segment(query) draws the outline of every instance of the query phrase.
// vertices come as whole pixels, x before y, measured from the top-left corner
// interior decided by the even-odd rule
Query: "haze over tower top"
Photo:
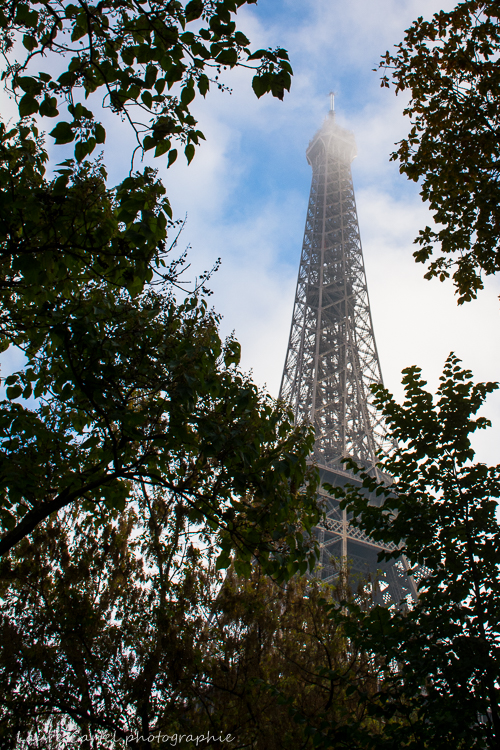
[[[331,91],[329,95],[330,99],[330,105],[329,116],[333,118],[335,114],[334,107],[334,102],[335,92]]]

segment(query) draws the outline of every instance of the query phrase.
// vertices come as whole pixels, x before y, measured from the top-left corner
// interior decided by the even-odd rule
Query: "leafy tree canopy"
[[[127,746],[155,750],[172,745],[179,736],[232,736],[231,747],[277,750],[293,747],[314,748],[310,726],[325,716],[336,723],[340,749],[353,724],[368,725],[380,732],[384,727],[369,716],[363,696],[375,694],[378,682],[368,658],[350,646],[338,628],[332,626],[321,600],[336,601],[336,590],[299,576],[280,587],[254,565],[248,577],[238,576],[232,566],[224,578],[216,571],[210,531],[206,537],[198,524],[191,524],[189,504],[163,489],[152,491],[143,486],[136,491],[134,507],[126,513],[91,514],[71,508],[38,529],[0,562],[0,674],[4,687],[0,701],[0,743],[8,749],[31,735],[43,745],[49,726],[63,748],[63,738],[85,748],[121,746],[129,738]],[[193,747],[193,742],[178,740],[179,747]],[[219,743],[200,742],[200,746],[217,747]],[[158,741],[158,732],[173,739]]]
[[[2,77],[17,97],[20,118],[36,114],[57,121],[50,134],[58,144],[75,143],[75,157],[79,163],[106,139],[106,132],[96,115],[95,104],[106,107],[126,120],[135,131],[138,147],[143,151],[154,149],[155,157],[168,153],[168,165],[177,158],[176,141],[182,142],[188,163],[192,159],[202,134],[189,108],[198,91],[204,97],[223,69],[245,66],[255,70],[253,89],[258,97],[268,92],[281,99],[290,86],[291,67],[284,49],[251,51],[247,37],[237,29],[234,17],[239,8],[257,0],[191,0],[185,5],[177,0],[110,0],[72,3],[67,0],[42,0],[31,2],[7,0],[0,11],[0,46],[7,64]],[[66,105],[69,119],[59,119],[61,105]],[[38,69],[42,62],[49,72]]]
[[[151,290],[136,300],[99,289],[51,312],[49,339],[24,370],[7,378],[7,399],[1,406],[3,503],[0,514],[4,532],[0,548],[3,554],[52,513],[81,500],[87,507],[125,508],[135,482],[145,483],[186,498],[193,520],[208,521],[215,532],[223,530],[221,565],[227,564],[230,549],[236,544],[247,561],[260,549],[273,571],[290,562],[289,574],[305,565],[302,555],[309,546],[304,537],[295,538],[295,533],[315,520],[315,473],[304,464],[314,439],[307,428],[294,428],[287,413],[260,394],[252,382],[235,369],[240,347],[232,340],[223,345],[217,333],[217,318],[194,298],[180,305]],[[29,406],[18,396],[29,396],[35,383],[36,406]],[[276,546],[277,540],[290,542],[282,556]],[[307,476],[312,481],[309,489],[302,486]]]
[[[8,64],[3,78],[17,90],[26,87],[19,104],[22,121],[10,129],[0,125],[0,348],[19,347],[27,357],[26,368],[5,378],[6,398],[0,405],[0,554],[6,553],[55,513],[76,508],[99,517],[130,509],[137,486],[150,487],[187,504],[189,522],[212,531],[219,544],[219,566],[226,567],[233,551],[244,571],[256,556],[265,570],[284,578],[313,564],[314,554],[306,533],[319,517],[315,499],[316,473],[305,465],[314,438],[307,427],[293,427],[289,413],[259,392],[250,379],[238,370],[239,346],[235,340],[220,341],[217,316],[206,307],[205,273],[190,294],[182,285],[183,256],[172,261],[168,255],[178,233],[164,189],[151,168],[128,176],[119,186],[108,188],[103,163],[85,158],[104,135],[91,110],[84,110],[74,97],[101,91],[114,110],[127,114],[140,96],[129,89],[133,76],[143,95],[139,107],[150,113],[149,136],[168,151],[165,117],[171,117],[174,135],[187,143],[188,161],[196,136],[189,110],[195,83],[202,94],[207,93],[206,65],[234,67],[250,56],[246,38],[236,30],[232,17],[242,2],[156,4],[116,3],[77,7],[66,3],[3,4],[1,13],[4,53],[13,55],[19,33],[24,30],[25,61]],[[58,116],[56,104],[66,99],[76,140],[75,159],[60,163],[50,179],[46,173],[48,157],[42,137],[28,115]],[[268,89],[280,97],[288,84],[286,53],[259,52],[254,88],[259,96]],[[52,55],[51,69],[62,63],[67,68],[55,82],[47,73],[33,73],[34,66]],[[187,23],[205,23],[198,36],[185,29]],[[164,92],[177,82],[181,88],[179,97]],[[156,86],[155,102],[146,92]],[[174,292],[187,298],[180,304]]]
[[[393,454],[379,464],[395,481],[388,488],[361,471],[364,488],[376,492],[385,500],[381,508],[369,504],[365,496],[353,488],[345,493],[342,488],[331,489],[353,515],[352,521],[379,543],[395,542],[400,549],[381,555],[387,559],[405,553],[419,582],[419,600],[408,608],[388,609],[377,606],[366,613],[351,604],[349,614],[332,611],[334,617],[343,621],[346,632],[359,647],[384,658],[383,680],[393,686],[375,707],[375,715],[390,718],[398,716],[406,720],[388,725],[380,748],[497,748],[500,738],[499,648],[500,598],[500,533],[496,502],[500,495],[500,468],[475,463],[469,435],[490,425],[486,418],[476,416],[487,395],[499,386],[493,383],[473,384],[471,372],[462,368],[457,357],[449,355],[435,403],[417,367],[404,370],[406,401],[400,406],[381,385],[374,388],[378,404],[397,442]]]
[[[89,507],[124,508],[136,481],[188,496],[193,518],[209,520],[215,531],[226,529],[223,564],[227,564],[229,551],[239,536],[244,560],[260,549],[274,570],[284,561],[302,567],[308,542],[292,540],[297,523],[307,529],[315,518],[314,473],[305,463],[313,437],[309,429],[293,427],[287,412],[266,399],[238,369],[239,345],[232,339],[223,344],[217,332],[218,320],[196,293],[180,305],[173,297],[173,285],[179,282],[179,260],[167,265],[164,250],[169,220],[163,189],[150,172],[128,178],[116,190],[107,191],[101,167],[66,165],[52,181],[46,181],[39,166],[44,155],[22,127],[4,137],[3,199],[13,210],[3,214],[3,256],[2,323],[3,347],[14,344],[26,351],[27,368],[6,378],[7,398],[0,406],[0,425],[2,460],[0,517],[4,534],[0,546],[3,554],[52,513],[81,500]],[[281,559],[274,542],[288,538],[293,556]],[[311,489],[302,489],[306,475],[312,480]]]
[[[123,288],[134,298],[159,271],[167,278],[165,262],[168,232],[176,228],[170,222],[171,212],[164,188],[151,168],[130,176],[114,189],[107,189],[105,169],[102,164],[85,162],[78,167],[70,160],[58,166],[51,181],[46,178],[47,152],[35,126],[22,123],[9,130],[0,122],[0,301],[1,349],[6,349],[9,345],[26,346],[34,353],[48,335],[48,318],[56,307],[86,291],[105,286],[112,290]]]
[[[406,32],[405,40],[398,45],[395,53],[385,53],[380,66],[389,69],[397,92],[410,91],[411,99],[405,111],[412,121],[411,130],[392,157],[400,162],[400,171],[421,184],[421,194],[433,211],[437,229],[424,228],[415,241],[421,247],[413,254],[417,262],[429,263],[425,278],[437,277],[442,280],[452,275],[460,303],[473,299],[483,287],[482,276],[496,273],[500,268],[500,188],[498,170],[500,143],[499,103],[500,99],[500,14],[498,3],[466,0],[450,12],[439,11],[429,22],[419,17]],[[381,81],[389,87],[389,78],[386,74]]]

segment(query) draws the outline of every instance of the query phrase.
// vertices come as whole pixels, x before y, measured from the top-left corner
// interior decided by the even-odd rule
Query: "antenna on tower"
[[[331,91],[329,95],[330,99],[330,109],[328,115],[329,119],[330,118],[333,122],[335,118],[334,103],[335,92]]]

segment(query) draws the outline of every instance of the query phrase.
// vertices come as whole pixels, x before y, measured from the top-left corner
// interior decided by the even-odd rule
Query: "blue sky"
[[[414,184],[408,182],[388,159],[394,143],[406,135],[408,124],[402,115],[405,99],[379,86],[380,73],[374,72],[381,54],[403,39],[403,32],[417,16],[455,5],[450,1],[417,0],[262,0],[238,13],[240,27],[250,37],[253,47],[281,46],[288,49],[294,73],[291,92],[282,103],[268,96],[258,101],[250,88],[251,74],[243,70],[229,74],[226,81],[233,89],[232,95],[215,90],[193,107],[207,138],[189,168],[180,160],[167,171],[161,160],[155,160],[177,217],[189,216],[180,246],[190,245],[191,274],[200,273],[221,256],[223,265],[212,281],[214,308],[223,315],[222,329],[225,334],[234,330],[242,345],[244,369],[252,369],[256,382],[277,396],[286,351],[310,182],[310,170],[305,158],[306,147],[328,111],[330,89],[335,90],[338,121],[355,132],[359,153],[352,166],[375,331],[385,384],[400,397],[400,369],[415,364],[422,367],[431,387],[435,389],[446,357],[452,349],[480,380],[500,380],[500,353],[494,343],[498,341],[500,279],[489,279],[479,301],[457,308],[451,284],[423,281],[424,268],[414,264],[412,242],[419,229],[431,221]],[[131,134],[109,114],[105,118],[108,134],[105,156],[111,183],[122,179],[128,171]],[[500,396],[492,395],[484,412],[494,421],[494,429],[475,440],[482,461],[499,463]],[[59,150],[52,154],[60,162]]]
[[[355,132],[358,148],[353,172],[376,338],[386,385],[401,397],[401,369],[414,364],[421,366],[432,390],[436,388],[446,356],[453,350],[481,381],[500,379],[500,354],[491,342],[498,339],[499,305],[500,281],[489,279],[479,301],[457,308],[451,284],[423,281],[424,269],[412,260],[414,236],[431,220],[418,195],[418,187],[399,174],[397,165],[388,161],[394,143],[406,135],[408,125],[402,113],[406,99],[380,87],[380,74],[374,71],[381,54],[403,39],[403,32],[418,15],[426,15],[455,4],[408,0],[351,0],[349,4],[335,0],[263,0],[241,13],[241,24],[255,46],[283,46],[289,50],[294,76],[291,92],[282,103],[267,97],[258,101],[250,91],[250,76],[243,71],[228,78],[234,94],[213,93],[196,109],[208,139],[189,169],[181,163],[168,170],[165,179],[176,215],[189,214],[183,241],[192,245],[191,257],[195,268],[204,268],[220,255],[223,263],[213,283],[215,308],[223,314],[223,331],[235,330],[243,349],[243,364],[274,396],[278,393],[288,336],[310,184],[310,169],[304,156],[307,144],[321,124],[329,105],[328,92],[335,90],[338,121]],[[500,396],[492,395],[484,411],[497,427],[476,438],[480,459],[497,464],[500,432]]]

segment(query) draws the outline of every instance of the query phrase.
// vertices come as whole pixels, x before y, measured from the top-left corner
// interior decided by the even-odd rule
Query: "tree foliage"
[[[32,181],[33,163],[24,154],[37,153],[33,139],[18,149],[22,167],[9,171],[13,197],[25,194],[26,198],[4,223],[10,223],[4,235],[3,343],[22,347],[29,361],[24,370],[6,377],[7,397],[0,406],[2,464],[1,551],[5,552],[51,514],[82,499],[90,507],[124,508],[137,481],[183,495],[192,508],[192,517],[209,519],[215,530],[226,528],[226,541],[246,549],[245,560],[260,548],[272,568],[280,566],[273,539],[288,540],[294,550],[288,561],[294,567],[308,543],[291,540],[297,523],[307,529],[316,517],[313,478],[305,463],[313,437],[306,427],[294,428],[286,411],[267,400],[245,376],[238,372],[239,346],[233,339],[223,343],[217,331],[218,319],[196,294],[179,305],[172,294],[172,284],[179,280],[179,262],[167,266],[162,248],[168,225],[162,189],[150,173],[129,178],[113,192],[106,190],[100,169],[67,167],[53,181]],[[312,479],[311,489],[302,489],[306,476]]]
[[[500,99],[500,32],[498,3],[467,0],[449,12],[438,11],[429,22],[419,17],[406,32],[404,41],[397,45],[395,53],[385,53],[380,66],[389,69],[397,92],[410,91],[411,99],[404,112],[411,118],[412,128],[391,158],[399,160],[401,172],[421,184],[421,194],[432,210],[437,227],[421,229],[415,242],[421,247],[413,254],[417,262],[429,263],[426,278],[437,277],[442,280],[452,275],[460,303],[473,299],[483,287],[482,276],[495,273],[500,269],[499,222],[500,191],[498,166],[500,143],[499,103]],[[389,77],[385,74],[382,85],[389,86]]]
[[[313,439],[307,428],[294,428],[287,413],[262,396],[250,380],[236,371],[231,361],[239,359],[235,341],[222,344],[217,332],[217,319],[194,299],[180,305],[151,290],[136,300],[101,290],[53,312],[50,341],[30,360],[26,369],[7,378],[9,400],[1,404],[3,505],[2,521],[5,532],[1,544],[2,554],[52,513],[83,499],[88,507],[126,508],[135,482],[145,482],[186,498],[193,518],[209,520],[215,530],[225,528],[225,558],[235,542],[247,560],[259,549],[273,569],[280,566],[275,540],[290,541],[292,557],[285,560],[301,567],[300,552],[307,548],[305,539],[296,540],[293,533],[303,525],[307,529],[316,518],[313,471],[304,465]],[[15,397],[29,392],[35,382],[36,407],[28,407]],[[306,476],[311,479],[311,488],[301,487]]]
[[[137,485],[163,490],[172,499],[185,501],[190,523],[208,524],[220,545],[219,566],[228,566],[232,551],[244,570],[256,555],[264,568],[283,578],[312,565],[312,547],[305,534],[319,517],[314,496],[315,472],[305,464],[314,437],[306,426],[294,427],[286,410],[266,398],[238,368],[239,346],[235,340],[220,341],[217,316],[206,307],[205,273],[190,293],[182,285],[183,256],[172,260],[168,254],[178,235],[164,188],[150,168],[128,176],[118,187],[108,188],[103,163],[86,159],[103,132],[90,110],[84,110],[75,97],[102,91],[116,111],[129,113],[142,91],[142,105],[152,117],[148,127],[163,154],[170,132],[186,141],[188,157],[195,134],[189,109],[195,82],[203,95],[207,90],[205,66],[234,67],[251,54],[231,18],[242,2],[148,4],[131,2],[76,6],[57,2],[24,4],[17,1],[3,5],[0,17],[5,54],[13,53],[19,33],[24,31],[25,60],[7,65],[4,80],[26,91],[19,104],[22,121],[10,130],[0,125],[0,349],[16,346],[26,355],[26,367],[5,379],[6,398],[0,405],[0,495],[1,555],[58,512],[70,513],[73,506],[102,518],[117,511],[129,512]],[[51,179],[46,174],[48,156],[42,137],[27,116],[57,117],[56,104],[65,100],[73,120],[68,126],[77,138],[75,157],[58,165]],[[269,89],[279,97],[288,83],[286,53],[260,52],[255,86],[258,96]],[[67,66],[56,81],[34,67],[50,55],[53,67]],[[184,26],[201,18],[200,36],[187,31]],[[178,82],[181,98],[162,92]],[[168,114],[173,130],[162,128]],[[146,91],[156,86],[155,101]],[[175,292],[187,298],[178,303]]]
[[[382,386],[375,386],[376,399],[397,443],[392,455],[381,463],[382,470],[394,478],[393,486],[386,487],[361,471],[364,489],[377,492],[384,500],[382,508],[368,504],[366,496],[352,488],[344,494],[341,487],[334,491],[354,517],[353,522],[379,543],[394,542],[400,548],[382,556],[388,559],[405,553],[419,582],[419,600],[408,608],[392,609],[377,607],[366,613],[351,605],[349,614],[332,613],[343,621],[346,632],[358,646],[385,658],[384,684],[391,686],[386,699],[382,694],[375,715],[388,718],[399,715],[406,721],[388,725],[380,748],[497,748],[500,737],[499,649],[500,595],[500,531],[497,516],[497,500],[500,496],[500,466],[492,467],[474,462],[471,434],[490,425],[486,417],[476,416],[486,396],[499,386],[493,383],[473,384],[471,372],[461,368],[458,358],[449,355],[434,403],[416,366],[403,371],[407,400],[400,406]]]
[[[375,732],[378,724],[367,715],[367,703],[360,697],[375,694],[377,681],[365,656],[349,646],[340,629],[332,626],[322,600],[336,601],[337,591],[301,576],[280,587],[254,565],[248,577],[238,576],[232,566],[224,580],[215,568],[210,527],[191,523],[188,503],[162,490],[151,493],[144,487],[135,495],[135,505],[126,513],[103,514],[100,519],[78,508],[70,509],[37,530],[1,561],[0,578],[2,588],[0,674],[4,688],[0,701],[0,737],[6,749],[32,736],[32,744],[47,742],[49,726],[62,748],[64,738],[87,748],[126,746],[156,749],[174,744],[174,736],[179,747],[193,747],[187,736],[233,737],[227,747],[272,750],[292,747],[313,748],[312,726],[327,718],[336,725],[340,748],[352,726],[369,724]],[[220,742],[200,742],[200,746],[220,746]],[[157,741],[158,733],[173,740]]]
[[[189,108],[198,91],[204,97],[223,69],[244,66],[254,70],[253,89],[258,97],[268,92],[281,99],[290,86],[291,67],[284,49],[251,51],[247,37],[238,29],[233,18],[239,8],[257,0],[192,0],[185,5],[179,1],[105,0],[97,3],[84,1],[76,4],[67,0],[40,0],[33,2],[7,0],[0,11],[0,46],[6,62],[3,78],[17,97],[21,118],[36,114],[57,120],[50,134],[58,144],[75,143],[75,157],[79,163],[105,141],[106,133],[96,114],[94,101],[127,120],[135,132],[138,146],[143,152],[154,149],[156,157],[168,153],[169,166],[177,157],[176,141],[182,144],[189,163],[203,134]],[[60,119],[60,105],[67,105],[69,120]],[[39,70],[42,60],[50,72]]]
[[[53,310],[68,300],[77,298],[82,292],[106,286],[112,290],[125,289],[132,297],[141,292],[146,282],[152,282],[155,272],[164,273],[168,236],[176,227],[170,223],[171,210],[164,188],[151,168],[130,176],[112,190],[107,187],[105,167],[100,163],[85,162],[77,167],[71,160],[57,166],[53,179],[47,179],[48,156],[36,126],[21,124],[8,130],[0,123],[0,301],[1,347],[29,345],[35,352],[47,336],[48,318]]]

